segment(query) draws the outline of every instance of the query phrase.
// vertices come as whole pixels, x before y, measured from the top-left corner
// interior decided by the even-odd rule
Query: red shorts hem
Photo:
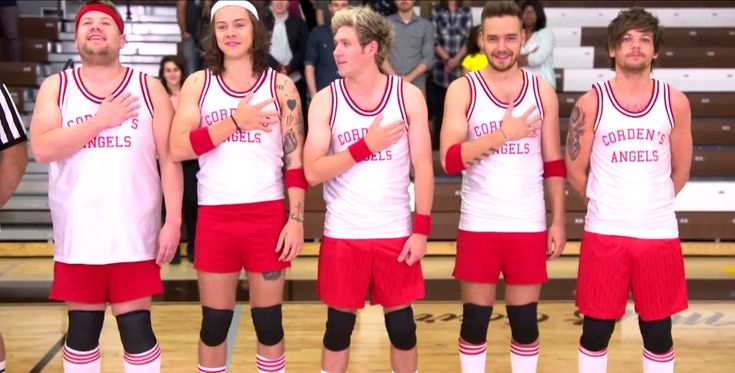
[[[101,265],[70,264],[59,262],[54,262],[54,278],[49,296],[51,300],[91,304],[111,303],[115,304],[153,296],[163,293],[163,287],[160,275],[160,267],[153,261],[149,261],[105,264]]]

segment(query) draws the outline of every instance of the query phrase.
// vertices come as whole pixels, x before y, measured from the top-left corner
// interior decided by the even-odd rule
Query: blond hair
[[[352,7],[334,13],[331,23],[331,29],[335,34],[340,27],[348,26],[354,28],[360,45],[364,47],[372,41],[376,41],[378,45],[378,50],[375,56],[375,61],[379,68],[385,60],[394,42],[395,34],[393,27],[384,17],[367,7]]]

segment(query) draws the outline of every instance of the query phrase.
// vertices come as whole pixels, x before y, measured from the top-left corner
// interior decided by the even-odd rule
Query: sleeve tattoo
[[[586,115],[584,111],[577,105],[575,105],[571,114],[566,145],[567,152],[572,160],[576,160],[581,150],[580,138],[585,132],[584,126]]]

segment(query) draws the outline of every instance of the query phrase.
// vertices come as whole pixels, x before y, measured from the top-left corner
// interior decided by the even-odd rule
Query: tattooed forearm
[[[298,202],[295,208],[293,209],[289,215],[289,218],[297,222],[302,223],[303,223],[304,219],[303,220],[304,212],[303,204],[302,202]]]
[[[266,272],[262,273],[264,280],[269,281],[276,281],[281,275],[282,270],[275,270],[277,271]]]
[[[295,151],[298,145],[297,139],[293,129],[289,129],[283,136],[282,142],[282,146],[285,156]]]
[[[572,160],[576,160],[581,150],[580,138],[585,132],[584,125],[586,116],[585,112],[576,105],[575,105],[571,114],[566,145],[567,152]]]

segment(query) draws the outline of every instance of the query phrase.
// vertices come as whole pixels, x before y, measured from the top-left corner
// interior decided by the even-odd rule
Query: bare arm
[[[310,97],[314,97],[317,93],[317,89],[315,73],[315,66],[312,64],[306,64],[304,70],[306,83]]]
[[[116,98],[109,97],[105,99],[98,109],[94,116],[77,125],[69,127],[63,127],[61,113],[58,103],[58,96],[60,80],[59,75],[55,74],[45,79],[39,90],[31,122],[30,132],[31,144],[35,160],[41,163],[63,160],[74,154],[95,137],[104,129],[116,126],[123,122],[136,116],[139,108],[139,98],[128,93],[124,93]]]
[[[428,127],[428,115],[424,97],[418,88],[409,84],[404,84],[403,87],[409,124],[408,129],[408,137],[411,160],[414,170],[414,184],[416,204],[416,214],[430,215],[433,200],[434,188],[434,180],[432,155],[430,135]]]
[[[28,161],[26,141],[25,140],[0,151],[0,177],[2,181],[0,183],[0,208],[2,208],[15,191],[25,170]]]
[[[565,177],[544,177],[544,189],[551,206],[552,220],[548,232],[547,256],[551,259],[558,257],[562,252],[566,242],[565,225],[565,192]],[[563,161],[563,156],[560,147],[560,138],[558,100],[553,88],[546,82],[539,79],[542,103],[544,111],[544,116],[542,126],[542,154],[544,162]]]
[[[284,155],[284,165],[287,170],[303,168],[304,128],[301,100],[298,94],[296,87],[291,79],[279,73],[277,83],[277,93],[281,109],[281,120],[282,144]],[[287,190],[290,206],[290,219],[303,222],[304,190],[299,188],[291,188]]]
[[[566,144],[566,164],[568,179],[571,186],[586,202],[587,200],[586,192],[589,170],[591,152],[594,136],[594,122],[596,118],[597,104],[597,95],[595,90],[589,91],[579,98],[571,113]]]
[[[183,39],[190,36],[186,29],[186,4],[187,0],[177,0],[176,6],[177,8],[176,16],[178,25]]]
[[[674,119],[674,127],[671,133],[671,161],[672,170],[671,177],[674,183],[675,193],[678,194],[687,182],[689,178],[691,166],[693,141],[691,131],[691,111],[688,99],[683,93],[677,90],[672,87],[670,93]]]

